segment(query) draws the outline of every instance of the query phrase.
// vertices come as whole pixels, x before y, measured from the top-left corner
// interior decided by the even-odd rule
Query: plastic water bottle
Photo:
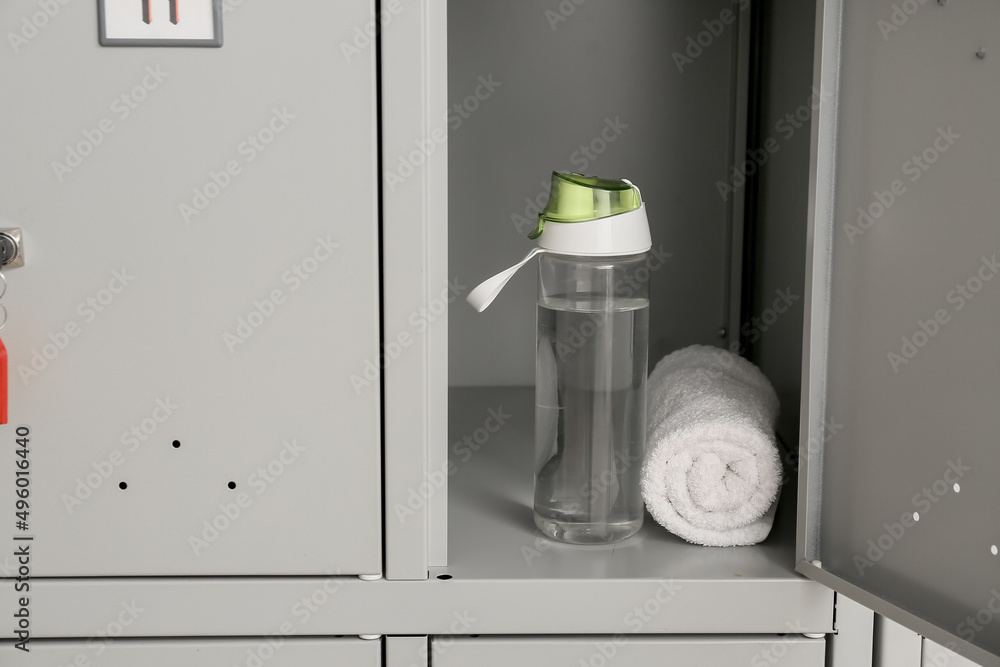
[[[520,264],[484,283],[470,294],[469,301],[482,311],[516,270],[535,254],[540,254],[537,309],[534,521],[543,534],[558,540],[579,544],[616,542],[634,534],[642,525],[644,508],[638,479],[645,447],[645,412],[649,308],[647,252],[651,245],[647,219],[638,189],[627,181],[554,173],[550,198],[531,235],[540,245]]]
[[[649,302],[647,284],[635,281],[635,270],[645,265],[645,254],[602,259],[582,256],[544,255],[540,258],[537,317],[536,396],[535,430],[536,462],[534,513],[537,527],[549,537],[573,543],[601,543],[618,541],[635,533],[642,525],[643,505],[639,485],[639,473],[645,445],[645,409]]]

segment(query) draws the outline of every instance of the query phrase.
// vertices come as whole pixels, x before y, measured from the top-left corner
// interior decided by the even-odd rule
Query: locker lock
[[[2,228],[0,231],[0,262],[3,268],[15,268],[24,265],[24,258],[22,238],[20,228]]]

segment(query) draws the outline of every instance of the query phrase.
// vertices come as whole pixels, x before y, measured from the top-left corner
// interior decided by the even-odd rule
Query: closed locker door
[[[34,0],[13,0],[0,6],[0,21],[17,36],[1,52],[0,228],[20,228],[24,266],[4,268],[6,322],[0,333],[9,353],[10,425],[0,427],[0,469],[10,533],[31,538],[32,576],[380,574],[381,570],[379,379],[365,376],[366,363],[378,363],[378,263],[376,78],[374,45],[355,39],[372,25],[372,0],[268,3],[226,2],[216,5],[224,43],[219,49],[194,46],[100,46],[97,3],[55,3],[47,15]],[[150,0],[151,25],[168,32],[199,18],[197,1],[180,3],[176,25],[168,17],[166,0]],[[15,470],[26,470],[30,472],[23,525],[15,525]],[[105,4],[138,12],[145,3],[109,0]]]
[[[112,640],[95,638],[87,641],[32,642],[30,652],[10,651],[5,663],[15,667],[37,667],[55,665],[101,665],[105,667],[173,667],[179,665],[190,667],[217,667],[221,665],[248,667],[266,664],[270,667],[327,667],[331,665],[350,665],[354,667],[377,667],[382,664],[380,642],[354,638],[300,639],[275,636],[264,638],[250,638],[215,640]]]
[[[497,667],[516,664],[525,667],[540,667],[619,664],[631,667],[651,667],[665,665],[680,667],[730,667],[734,665],[795,665],[799,667],[822,667],[825,662],[825,638],[807,638],[801,635],[639,637],[615,635],[584,637],[436,637],[432,639],[430,651],[432,663],[439,667]]]

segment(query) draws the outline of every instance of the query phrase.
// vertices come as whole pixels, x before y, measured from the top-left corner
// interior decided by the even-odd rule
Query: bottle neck
[[[546,253],[539,256],[539,280],[538,297],[540,302],[546,302],[563,300],[586,301],[596,308],[610,307],[611,302],[634,300],[637,307],[648,302],[651,271],[646,253],[603,257]]]

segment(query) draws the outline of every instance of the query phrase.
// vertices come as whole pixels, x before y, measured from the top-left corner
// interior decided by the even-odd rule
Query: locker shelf
[[[751,580],[806,582],[795,570],[795,484],[786,482],[772,533],[764,543],[753,547],[709,548],[693,545],[667,532],[647,514],[640,533],[616,545],[576,546],[548,540],[534,526],[532,516],[532,479],[534,402],[532,388],[453,388],[451,394],[450,456],[452,468],[449,483],[449,567],[441,569],[457,579],[598,579],[603,578],[700,580],[739,583]],[[484,424],[494,414],[510,415],[494,433],[488,433]]]
[[[546,600],[546,596],[578,596],[584,614],[593,615],[599,599],[606,632],[626,628],[629,610],[655,597],[656,589],[675,591],[678,602],[639,631],[643,632],[775,632],[790,631],[831,632],[834,592],[795,573],[795,484],[786,483],[772,533],[764,543],[753,547],[709,548],[689,544],[657,525],[647,514],[642,531],[618,545],[576,546],[549,541],[535,528],[532,517],[533,389],[521,387],[499,388],[453,388],[450,395],[449,566],[431,569],[431,577],[447,577],[450,586],[487,582],[525,591],[525,599],[570,613],[573,605],[567,599]],[[529,605],[519,613],[531,616]]]

